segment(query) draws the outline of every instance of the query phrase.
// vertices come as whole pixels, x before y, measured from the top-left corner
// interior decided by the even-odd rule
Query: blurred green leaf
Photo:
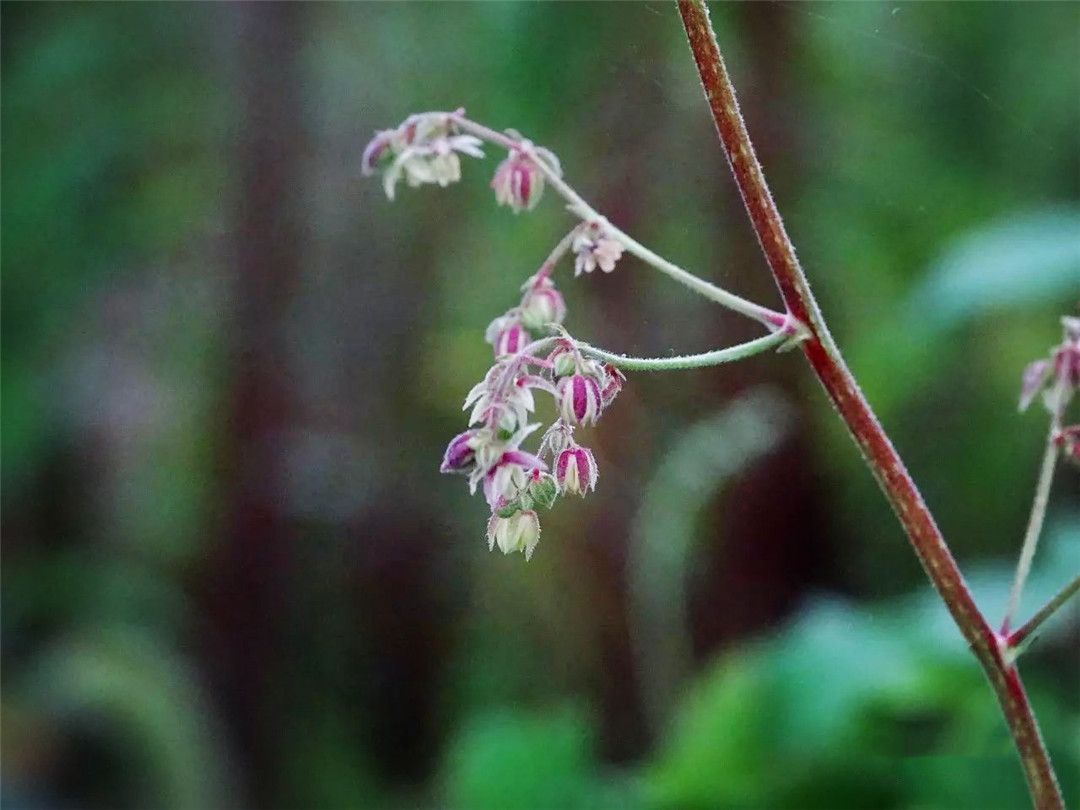
[[[725,654],[698,678],[676,714],[674,725],[643,778],[649,805],[677,808],[736,807],[859,807],[928,806],[1007,808],[1025,805],[1026,792],[1020,767],[991,691],[937,595],[926,586],[917,594],[867,608],[835,598],[811,601],[779,634]],[[1028,684],[1064,786],[1070,791],[1080,784],[1075,746],[1069,743],[1080,717],[1036,684]],[[1052,530],[1029,582],[1030,603],[1039,604],[1079,561],[1078,523]],[[987,591],[1007,593],[1010,567],[999,565],[974,570],[970,581],[983,602]]]
[[[983,316],[1000,309],[1028,306],[1070,295],[1077,295],[1080,288],[1080,210],[1064,208],[1021,214],[986,226],[959,239],[931,266],[926,277],[912,295],[905,314],[908,323],[918,324],[921,330],[938,330],[955,326],[962,320]]]
[[[648,482],[634,521],[630,553],[630,581],[633,616],[636,623],[634,638],[646,702],[654,725],[659,726],[669,710],[675,688],[689,664],[688,622],[685,614],[687,578],[695,546],[696,525],[703,508],[720,492],[729,480],[746,470],[775,448],[787,433],[792,419],[791,409],[776,391],[760,388],[747,392],[716,414],[686,429],[673,441]]]
[[[472,718],[451,745],[441,780],[449,805],[457,810],[537,810],[614,807],[626,807],[624,795],[618,803],[616,793],[598,779],[596,763],[590,751],[592,736],[589,724],[582,713],[574,708],[564,707],[555,711],[535,712],[505,710]]]
[[[774,766],[771,724],[774,719],[773,697],[767,685],[767,662],[759,652],[745,651],[728,657],[709,670],[692,688],[677,713],[672,731],[655,764],[645,772],[645,793],[648,806],[680,808],[734,807],[766,806],[773,793],[772,773]]]
[[[234,800],[222,730],[217,727],[201,687],[190,668],[172,652],[142,630],[111,623],[107,629],[89,628],[52,646],[13,688],[15,696],[52,720],[55,734],[89,734],[96,745],[114,749],[110,758],[126,764],[119,776],[124,785],[113,785],[111,795],[133,796],[137,806],[197,809],[230,806]]]

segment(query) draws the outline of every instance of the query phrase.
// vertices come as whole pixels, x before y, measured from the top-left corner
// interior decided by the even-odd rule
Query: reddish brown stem
[[[848,369],[827,328],[770,193],[738,107],[734,89],[723,62],[703,0],[678,0],[678,7],[718,133],[758,239],[789,312],[807,327],[811,336],[801,344],[804,354],[845,424],[902,525],[922,565],[985,672],[999,702],[1022,763],[1034,806],[1040,810],[1065,807],[1048,755],[1016,668],[1003,660],[1001,641],[977,608],[958,567],[917,488]]]

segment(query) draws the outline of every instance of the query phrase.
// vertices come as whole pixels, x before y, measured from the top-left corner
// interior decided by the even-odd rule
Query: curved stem
[[[1042,810],[1063,809],[1063,801],[1045,746],[1016,669],[1003,659],[1002,640],[991,628],[976,605],[958,567],[915,484],[851,374],[829,332],[767,186],[738,107],[735,92],[723,62],[703,0],[678,0],[678,7],[719,136],[754,229],[789,312],[809,328],[810,337],[800,344],[805,356],[845,424],[902,525],[915,552],[991,683],[1019,754],[1034,806]]]
[[[1059,451],[1055,439],[1058,432],[1058,419],[1053,417],[1042,461],[1031,512],[1022,545],[1021,552],[1000,632],[1001,635],[1008,635],[1011,623],[1018,609],[1024,585],[1028,577],[1036,548],[1045,517],[1055,466]]]
[[[599,223],[608,234],[624,245],[625,249],[656,269],[702,296],[743,315],[758,321],[772,328],[778,328],[786,322],[786,316],[743,298],[706,281],[668,261],[635,240],[605,218],[578,194],[531,146],[464,117],[458,113],[448,114],[461,129],[483,139],[508,149],[526,152],[541,171],[554,190],[569,203],[571,210],[582,219]]]
[[[779,347],[791,337],[780,330],[771,334],[737,345],[700,354],[659,358],[640,358],[616,354],[585,344],[576,345],[582,354],[596,358],[612,364],[621,370],[630,371],[657,371],[696,368],[718,365],[743,359]]]

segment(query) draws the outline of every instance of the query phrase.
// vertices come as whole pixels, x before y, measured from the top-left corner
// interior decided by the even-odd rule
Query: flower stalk
[[[609,363],[625,371],[660,371],[697,368],[719,365],[747,358],[784,345],[792,338],[781,330],[771,334],[731,347],[693,355],[658,358],[640,358],[616,354],[582,343],[578,344],[577,349],[583,354]]]
[[[622,244],[626,250],[654,268],[706,298],[772,328],[778,328],[786,324],[786,316],[743,298],[706,281],[663,258],[628,235],[604,217],[573,189],[529,142],[516,139],[466,118],[459,111],[449,115],[460,129],[477,137],[508,149],[523,151],[531,157],[553,189],[567,202],[571,211],[585,221],[597,223],[604,231]]]
[[[1059,451],[1056,440],[1059,429],[1059,421],[1056,417],[1052,420],[1041,465],[1031,512],[1021,547],[1021,551],[1004,618],[999,633],[1004,636],[1009,636],[1010,626],[1019,606],[1024,586],[1029,575],[1036,548],[1045,518],[1053,476]]]
[[[1010,659],[1015,660],[1035,637],[1036,632],[1053,614],[1064,606],[1080,589],[1080,575],[1077,575],[1072,581],[1063,588],[1050,600],[1030,619],[1007,638],[1007,644],[1010,649]]]
[[[678,0],[679,12],[720,139],[754,229],[785,304],[792,315],[808,328],[809,337],[801,343],[802,351],[853,438],[899,520],[919,560],[990,681],[1019,754],[1034,806],[1040,810],[1056,810],[1064,806],[1051,762],[1015,665],[1005,659],[1003,640],[991,628],[976,605],[958,567],[916,485],[852,376],[829,332],[770,193],[750,139],[703,0]]]

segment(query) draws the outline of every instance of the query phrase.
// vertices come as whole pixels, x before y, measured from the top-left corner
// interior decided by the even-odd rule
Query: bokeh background
[[[496,128],[514,127],[557,152],[572,182],[612,220],[677,262],[764,304],[780,305],[713,133],[673,3],[165,4],[3,4],[2,800],[10,808],[121,807],[786,808],[1022,808],[1027,803],[1019,767],[988,687],[928,586],[895,521],[798,353],[680,374],[637,375],[588,439],[602,467],[598,492],[543,515],[544,535],[533,561],[487,553],[484,503],[436,470],[446,441],[463,428],[460,400],[491,363],[483,332],[570,224],[557,199],[521,217],[495,207],[487,183],[496,161],[469,162],[457,187],[404,190],[393,205],[357,169],[366,139],[415,111],[458,107]],[[713,17],[773,191],[842,348],[912,470],[985,609],[1000,617],[1028,508],[1047,420],[1039,410],[1016,414],[1020,370],[1055,342],[1080,293],[1080,4],[714,4]],[[626,258],[612,276],[560,277],[575,335],[615,351],[649,355],[702,351],[756,336],[755,328]],[[1029,688],[1068,797],[1080,802],[1080,615],[1071,607],[1024,658]],[[1080,568],[1078,475],[1062,469],[1023,611],[1028,614]]]

